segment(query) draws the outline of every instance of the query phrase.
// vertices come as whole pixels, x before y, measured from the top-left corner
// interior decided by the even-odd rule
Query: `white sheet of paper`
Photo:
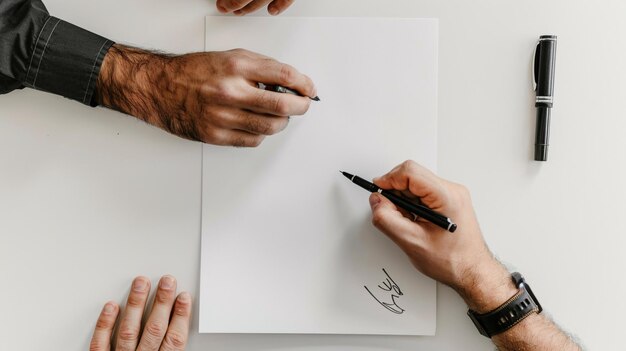
[[[240,149],[205,146],[203,154],[203,207],[200,304],[200,333],[292,333],[434,335],[436,324],[436,283],[415,270],[401,250],[372,226],[367,192],[351,183],[338,172],[342,170],[368,178],[382,175],[405,159],[413,159],[435,171],[437,156],[437,83],[438,23],[437,19],[206,17],[206,51],[221,51],[239,47],[267,55],[292,65],[315,80],[321,102],[313,103],[306,116],[292,118],[289,127],[280,134],[270,137],[257,149]]]

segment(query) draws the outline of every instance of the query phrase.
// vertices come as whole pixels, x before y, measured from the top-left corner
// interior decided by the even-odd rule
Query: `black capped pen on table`
[[[366,190],[373,193],[377,192],[384,196],[397,206],[446,230],[452,233],[457,229],[457,226],[451,219],[444,216],[423,205],[417,204],[401,196],[397,195],[390,191],[382,189],[370,182],[360,177],[346,172],[340,171],[340,173],[357,185]]]
[[[537,116],[535,140],[535,152],[534,159],[537,161],[547,161],[549,141],[551,110],[553,106],[554,82],[557,39],[556,35],[541,35],[535,49],[533,68],[533,76],[534,86],[536,93],[536,100],[535,104],[537,111]]]
[[[304,95],[292,89],[279,85],[269,85],[261,83],[258,83],[258,87],[261,89],[274,92],[294,95],[302,97],[304,97]],[[320,98],[318,96],[312,97],[306,96],[310,99],[314,101],[320,101]]]

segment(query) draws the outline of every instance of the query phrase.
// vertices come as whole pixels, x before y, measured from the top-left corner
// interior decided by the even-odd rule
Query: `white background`
[[[560,324],[577,335],[590,349],[611,350],[621,345],[626,283],[622,278],[626,225],[623,220],[625,189],[626,70],[625,23],[626,4],[622,1],[536,1],[300,0],[286,15],[319,16],[395,16],[440,18],[439,89],[439,174],[469,186],[488,243],[501,258],[525,274],[545,307]],[[93,109],[43,93],[28,90],[0,96],[0,350],[85,350],[98,313],[107,299],[123,300],[134,275],[144,274],[156,280],[163,273],[175,274],[181,287],[197,295],[199,273],[201,145],[177,139],[131,118],[103,109]],[[121,42],[180,53],[203,50],[204,16],[215,12],[213,2],[202,0],[48,0],[47,5],[53,14]],[[190,350],[489,350],[489,341],[478,335],[465,313],[464,303],[449,289],[439,285],[437,337],[226,335],[191,335]],[[541,164],[532,161],[534,122],[533,94],[530,88],[530,60],[535,41],[542,34],[559,34],[555,104],[549,163]]]

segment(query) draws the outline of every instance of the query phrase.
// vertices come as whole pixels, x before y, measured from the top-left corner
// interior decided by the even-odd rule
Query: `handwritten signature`
[[[394,313],[398,314],[402,314],[405,310],[398,305],[396,299],[399,299],[403,294],[400,288],[391,277],[383,267],[382,271],[385,273],[386,277],[385,281],[382,282],[382,286],[380,285],[376,286],[381,290],[390,294],[389,299],[382,299],[391,302],[386,302],[379,299],[367,286],[363,286],[371,296],[382,306],[388,310]]]

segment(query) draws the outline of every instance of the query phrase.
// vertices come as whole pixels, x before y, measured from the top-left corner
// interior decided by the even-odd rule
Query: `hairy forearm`
[[[555,350],[564,351],[578,351],[582,348],[577,344],[551,320],[543,313],[539,314],[533,313],[517,325],[505,332],[493,337],[492,340],[499,350],[507,351],[511,350],[526,351],[524,350],[543,351]]]
[[[96,92],[98,101],[100,105],[134,116],[139,119],[163,129],[173,134],[192,140],[202,140],[196,126],[185,113],[198,104],[186,97],[188,92],[184,84],[177,84],[173,78],[176,74],[176,57],[116,44],[109,51],[104,60],[97,83]]]
[[[543,313],[532,313],[519,323],[508,330],[492,337],[492,340],[499,350],[507,351],[512,350],[561,350],[565,351],[582,349],[574,341]],[[475,267],[472,273],[468,273],[468,279],[464,289],[456,289],[471,309],[480,313],[484,313],[494,310],[511,297],[518,291],[512,282],[510,273],[498,262],[494,258],[493,261]]]
[[[485,313],[495,309],[517,292],[517,289],[512,282],[510,274],[503,265],[494,258],[490,257],[471,267],[471,270],[465,272],[462,284],[454,288],[465,301],[469,308],[479,313]]]

